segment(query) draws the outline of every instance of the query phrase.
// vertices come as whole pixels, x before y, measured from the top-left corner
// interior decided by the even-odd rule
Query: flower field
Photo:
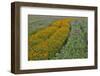
[[[29,27],[28,42],[28,60],[43,60],[60,59],[66,59],[83,58],[87,58],[87,47],[88,49],[87,44],[87,20],[84,18],[79,18],[81,19],[75,18],[58,17],[53,18],[55,17],[45,17],[39,16],[41,17],[36,16],[34,17],[30,18],[29,22],[29,26],[28,29]],[[35,25],[37,22],[37,26],[42,26],[39,28],[40,27],[33,28],[36,28],[32,30],[33,24],[35,27],[34,23]],[[46,21],[47,19],[47,23]],[[38,23],[39,21],[39,25]]]

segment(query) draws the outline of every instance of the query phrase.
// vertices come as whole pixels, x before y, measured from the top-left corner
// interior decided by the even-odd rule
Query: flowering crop
[[[58,20],[52,23],[51,26],[41,31],[40,31],[34,35],[31,36],[30,42],[31,44],[33,40],[34,42],[37,41],[38,44],[35,43],[34,46],[32,43],[31,47],[28,48],[30,48],[28,54],[29,54],[28,57],[29,55],[29,60],[39,60],[46,59],[50,59],[55,56],[56,53],[59,52],[59,51],[63,45],[65,41],[68,37],[70,29],[70,25],[67,20],[63,19],[64,20]],[[36,39],[35,38],[36,35]]]

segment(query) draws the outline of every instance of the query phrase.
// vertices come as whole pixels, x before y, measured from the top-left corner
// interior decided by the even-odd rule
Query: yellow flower
[[[29,54],[28,58],[29,56],[29,60],[40,59],[46,59],[50,58],[56,54],[63,45],[64,42],[68,36],[70,29],[70,22],[71,20],[67,18],[63,19],[55,21],[51,24],[53,26],[50,26],[41,30],[35,34],[34,34],[30,37],[29,38],[29,48],[31,48],[29,51],[28,56]]]

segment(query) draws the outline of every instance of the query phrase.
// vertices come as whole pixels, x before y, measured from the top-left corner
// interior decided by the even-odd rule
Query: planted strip
[[[54,59],[72,59],[83,58],[87,58],[88,54],[88,48],[87,44],[88,46],[87,33],[87,22],[83,20],[78,20],[76,23],[76,21],[72,23],[71,28],[70,34],[66,44],[65,45],[56,56]]]
[[[38,59],[39,60],[50,59],[55,56],[56,52],[59,52],[60,48],[62,47],[65,40],[67,39],[70,29],[68,26],[68,28],[66,27],[60,27],[62,28],[58,29],[58,31],[57,31],[48,39],[43,42],[40,43],[32,47],[30,51],[28,52],[29,56],[28,54],[29,58],[29,60],[37,60]]]

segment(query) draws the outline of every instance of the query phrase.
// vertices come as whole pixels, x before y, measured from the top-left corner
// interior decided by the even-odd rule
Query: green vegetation
[[[88,50],[87,43],[88,45],[87,38],[87,28],[86,24],[87,26],[86,20],[82,20],[80,21],[79,19],[78,21],[74,21],[74,22],[71,26],[71,31],[67,42],[60,51],[60,53],[56,53],[56,57],[55,55],[54,59],[67,59],[82,58],[87,58]]]

